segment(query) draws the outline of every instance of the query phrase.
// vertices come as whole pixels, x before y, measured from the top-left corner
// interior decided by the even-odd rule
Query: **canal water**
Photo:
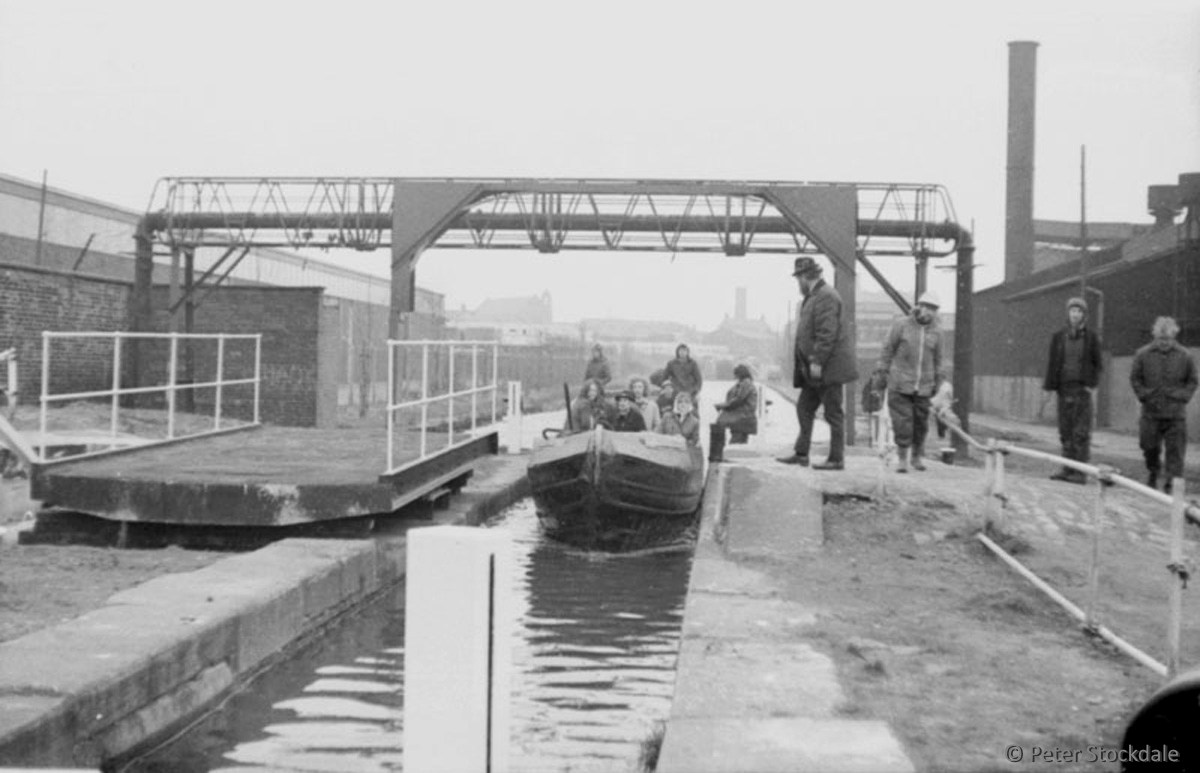
[[[683,607],[691,560],[691,547],[623,555],[591,554],[542,539],[531,500],[524,500],[485,525],[511,533],[515,553],[513,587],[516,614],[510,767],[513,771],[635,770],[644,742],[655,734],[670,708]],[[403,592],[402,588],[355,616],[305,652],[265,674],[174,743],[124,769],[141,773],[220,771],[396,771],[402,768],[403,720]]]

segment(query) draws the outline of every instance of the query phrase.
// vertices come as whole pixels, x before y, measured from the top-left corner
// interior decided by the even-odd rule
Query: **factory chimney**
[[[1009,69],[1005,253],[1005,282],[1030,275],[1033,271],[1034,234],[1033,203],[1036,83],[1036,54],[1038,43],[1031,41],[1010,41],[1009,46]]]
[[[745,320],[747,312],[747,291],[745,287],[737,287],[735,290],[735,312],[734,316],[736,320]]]

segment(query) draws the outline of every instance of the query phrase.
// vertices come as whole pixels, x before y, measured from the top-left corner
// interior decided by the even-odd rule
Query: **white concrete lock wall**
[[[405,599],[404,770],[413,773],[506,773],[510,732],[511,628],[511,548],[508,534],[470,527],[440,526],[409,531]]]

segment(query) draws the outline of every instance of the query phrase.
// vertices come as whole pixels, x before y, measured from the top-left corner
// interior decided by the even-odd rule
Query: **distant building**
[[[486,299],[474,310],[461,309],[446,312],[447,327],[457,330],[462,338],[482,340],[496,340],[506,345],[521,346],[539,346],[552,343],[575,342],[580,340],[580,326],[569,323],[553,323],[552,298],[548,291],[543,291],[540,295]]]

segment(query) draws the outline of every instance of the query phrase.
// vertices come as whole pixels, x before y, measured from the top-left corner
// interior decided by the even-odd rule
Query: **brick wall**
[[[323,292],[320,288],[256,287],[222,287],[206,296],[195,312],[194,331],[198,333],[262,333],[261,375],[262,379],[261,420],[268,423],[292,426],[317,426],[319,411],[319,346]],[[195,344],[193,378],[199,380],[215,376],[215,345]],[[226,353],[226,378],[237,378],[253,373],[252,348],[238,348],[242,354],[234,356],[233,345]],[[154,287],[155,330],[167,330],[170,322],[166,314],[167,287]],[[231,408],[245,415],[244,395],[231,396]],[[200,403],[213,397],[206,389],[196,394]]]
[[[17,348],[22,402],[29,404],[41,393],[42,353],[42,332],[88,330],[113,331],[126,329],[126,312],[129,293],[128,283],[23,266],[0,264],[0,349]],[[111,388],[112,376],[112,343],[107,341],[56,341],[51,348],[51,393],[67,393]]]

